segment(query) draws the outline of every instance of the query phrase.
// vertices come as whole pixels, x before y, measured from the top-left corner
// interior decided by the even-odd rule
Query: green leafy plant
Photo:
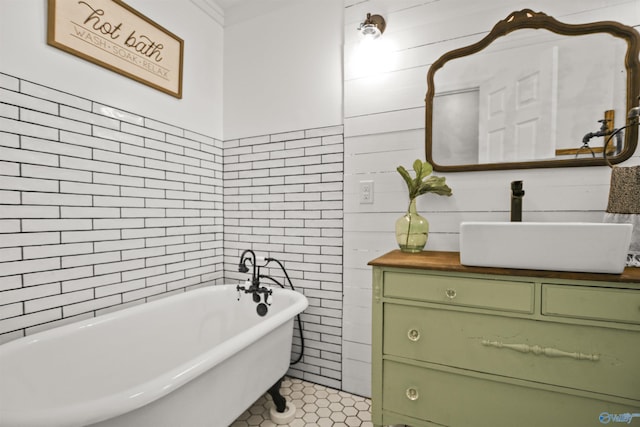
[[[423,162],[419,159],[416,159],[413,164],[413,169],[416,177],[412,178],[408,171],[402,166],[398,166],[397,170],[405,181],[409,191],[409,199],[412,200],[421,195],[427,193],[434,193],[439,195],[450,196],[452,195],[452,189],[445,183],[446,177],[430,176],[433,171],[433,168],[431,164],[427,162]]]

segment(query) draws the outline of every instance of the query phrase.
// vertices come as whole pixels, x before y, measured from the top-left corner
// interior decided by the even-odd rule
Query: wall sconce
[[[384,19],[381,15],[372,15],[367,12],[367,16],[364,22],[361,23],[357,29],[360,31],[363,37],[373,40],[379,38],[384,31],[386,27],[386,23]]]
[[[638,106],[631,108],[628,113],[627,118],[627,123],[619,129],[615,130],[609,135],[604,144],[603,149],[603,156],[605,160],[610,167],[613,167],[609,161],[607,157],[607,148],[609,143],[613,138],[615,136],[621,140],[622,131],[629,128],[633,126],[640,125],[640,96],[638,96]]]

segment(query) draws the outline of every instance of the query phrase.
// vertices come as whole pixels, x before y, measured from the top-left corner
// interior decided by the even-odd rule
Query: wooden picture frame
[[[183,55],[184,41],[120,0],[48,0],[48,19],[47,40],[48,44],[178,98],[182,98]]]

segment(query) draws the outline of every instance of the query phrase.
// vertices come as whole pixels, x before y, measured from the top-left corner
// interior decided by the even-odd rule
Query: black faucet
[[[611,129],[610,131],[607,123],[611,120],[606,119],[598,120],[598,122],[602,124],[599,130],[595,132],[590,132],[586,134],[583,138],[583,146],[588,146],[588,143],[591,138],[597,137],[606,136],[612,133]]]
[[[512,222],[522,222],[522,199],[525,193],[523,189],[523,181],[512,181],[511,184],[512,195],[511,196],[511,218],[510,218]]]
[[[253,250],[248,249],[242,253],[238,267],[238,271],[242,273],[248,273],[250,269],[246,266],[247,261],[251,261],[253,271],[252,272],[251,287],[259,287],[259,267],[257,267],[256,256]]]
[[[249,260],[252,265],[252,273],[251,284],[248,288],[237,284],[236,288],[238,292],[242,291],[246,294],[251,292],[254,303],[258,303],[257,311],[260,316],[264,316],[267,312],[267,307],[270,303],[267,302],[268,297],[272,294],[272,290],[265,287],[261,287],[259,279],[260,275],[260,268],[257,264],[255,253],[251,250],[246,250],[242,253],[238,267],[238,271],[242,273],[248,273],[249,269],[246,264]],[[261,303],[261,294],[264,294],[264,303]],[[240,299],[240,293],[237,298]]]

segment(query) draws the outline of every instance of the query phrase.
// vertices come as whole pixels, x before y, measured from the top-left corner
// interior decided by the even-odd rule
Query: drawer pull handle
[[[420,334],[419,330],[415,329],[410,329],[407,334],[408,337],[410,341],[417,342],[420,338]]]
[[[408,387],[406,391],[406,396],[409,400],[414,401],[418,400],[419,396],[419,392],[418,391],[415,387]]]
[[[524,353],[532,353],[536,355],[542,355],[550,357],[569,357],[578,360],[584,360],[599,361],[599,354],[588,354],[577,352],[568,352],[553,348],[535,345],[531,346],[526,344],[506,344],[498,341],[482,340],[482,345],[498,348],[505,348],[510,349]]]
[[[448,288],[450,289],[446,289],[445,293],[446,297],[452,300],[453,299],[457,296],[455,289]]]

